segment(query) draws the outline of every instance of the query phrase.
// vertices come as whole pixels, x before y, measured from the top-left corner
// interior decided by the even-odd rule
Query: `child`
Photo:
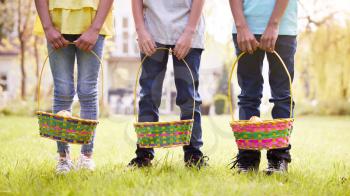
[[[294,56],[296,51],[297,19],[297,0],[243,0],[230,0],[231,9],[235,22],[235,27],[233,31],[233,38],[236,49],[236,53],[249,52],[238,63],[238,81],[242,91],[239,97],[239,118],[242,120],[248,120],[253,116],[260,116],[259,107],[261,103],[263,86],[262,65],[266,54],[269,65],[269,81],[271,89],[272,98],[270,102],[275,103],[272,112],[272,118],[289,118],[290,114],[290,94],[288,78],[281,64],[276,56],[270,52],[276,51],[281,57],[287,66],[292,78],[294,74]],[[268,162],[268,168],[264,171],[268,174],[275,172],[287,172],[288,165],[291,161],[290,150],[292,146],[282,149],[268,150],[267,154]],[[239,150],[234,167],[237,163],[238,168],[238,172],[246,172],[259,169],[260,155],[260,151],[246,150]]]
[[[138,37],[138,41],[142,59],[145,55],[150,56],[144,62],[140,79],[141,91],[141,97],[139,103],[139,122],[153,122],[159,120],[158,109],[160,105],[162,89],[169,53],[168,51],[156,51],[156,47],[161,47],[170,48],[174,51],[173,58],[175,82],[177,93],[176,104],[181,108],[181,119],[192,119],[193,98],[196,101],[194,123],[191,140],[189,145],[183,147],[185,164],[189,167],[194,166],[200,168],[207,165],[206,161],[200,149],[203,144],[202,140],[201,117],[200,108],[201,100],[198,91],[199,70],[201,55],[204,45],[204,23],[202,11],[204,0],[178,0],[174,1],[164,0],[132,0],[132,6],[135,24]],[[129,166],[134,166],[138,167],[151,166],[151,161],[154,157],[154,150],[137,146],[136,157],[130,161]],[[193,89],[192,80],[182,59],[187,61],[194,75],[195,83],[195,89]]]
[[[98,113],[98,75],[100,67],[99,60],[89,51],[94,51],[101,59],[103,50],[105,36],[109,36],[113,34],[113,21],[111,11],[113,0],[92,0],[88,1],[78,0],[35,0],[37,10],[48,44],[48,51],[56,50],[50,57],[50,65],[54,81],[54,95],[53,112],[57,113],[64,110],[71,112],[72,102],[76,92],[74,85],[74,69],[75,57],[77,60],[78,73],[77,86],[77,92],[81,106],[80,117],[86,119],[97,119]],[[74,168],[69,155],[69,144],[62,142],[57,142],[59,157],[56,169],[56,173],[66,173]],[[93,141],[91,144],[83,145],[81,149],[81,156],[77,166],[81,169],[93,170],[95,166],[92,156],[93,150]],[[38,21],[34,30],[39,34],[42,30],[40,23]],[[74,41],[74,46],[68,43]]]

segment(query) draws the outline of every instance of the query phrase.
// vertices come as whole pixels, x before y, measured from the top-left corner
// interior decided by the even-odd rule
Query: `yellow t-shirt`
[[[97,11],[99,0],[49,0],[49,10],[53,24],[62,34],[81,34],[87,30],[92,23]],[[114,35],[114,23],[112,9],[108,15],[106,19],[104,24],[101,29],[100,34],[108,36]],[[39,35],[44,33],[39,17],[37,16],[34,27],[34,33]]]

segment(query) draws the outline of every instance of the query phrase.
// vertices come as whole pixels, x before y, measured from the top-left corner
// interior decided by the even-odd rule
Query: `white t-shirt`
[[[168,45],[175,45],[177,41],[183,33],[188,21],[192,5],[192,0],[143,0],[144,8],[144,16],[145,24],[147,29],[150,33],[155,41],[161,44]],[[203,15],[202,15],[199,22],[193,38],[192,48],[204,48],[204,38],[205,24]]]

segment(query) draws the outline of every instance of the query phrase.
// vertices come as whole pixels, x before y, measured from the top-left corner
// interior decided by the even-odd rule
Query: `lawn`
[[[231,195],[235,194],[246,195],[350,195],[350,117],[300,117],[296,120],[292,140],[293,147],[292,151],[293,159],[289,173],[284,175],[265,176],[261,171],[257,174],[239,175],[230,170],[228,165],[237,152],[231,131],[228,125],[229,119],[227,115],[222,117],[203,117],[204,146],[203,150],[210,158],[210,167],[199,171],[192,169],[186,169],[183,165],[183,156],[181,148],[157,150],[155,167],[148,169],[141,169],[131,170],[125,167],[130,159],[134,157],[135,137],[132,126],[132,119],[128,117],[116,117],[102,120],[98,130],[95,149],[96,171],[92,173],[84,171],[76,171],[64,176],[56,176],[54,170],[56,160],[55,145],[53,141],[38,137],[37,122],[35,118],[14,117],[0,117],[0,195]],[[76,158],[79,154],[79,146],[75,145],[72,149]],[[260,167],[262,171],[266,166],[266,159],[264,155]]]

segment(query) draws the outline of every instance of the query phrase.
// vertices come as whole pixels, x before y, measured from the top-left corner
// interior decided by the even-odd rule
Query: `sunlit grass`
[[[131,117],[115,117],[103,120],[98,128],[95,150],[96,171],[93,173],[81,171],[76,171],[64,176],[55,175],[54,170],[56,159],[56,144],[50,140],[38,137],[37,122],[35,118],[10,117],[1,117],[0,122],[0,195],[117,195],[198,195],[205,194],[210,195],[231,194],[255,195],[350,195],[350,117],[300,117],[296,120],[292,140],[293,148],[292,152],[293,160],[288,174],[280,176],[264,176],[261,171],[259,174],[239,175],[230,170],[228,165],[237,152],[229,125],[229,116],[221,117],[204,117],[203,122],[203,132],[205,145],[203,150],[210,158],[210,167],[200,171],[187,169],[183,165],[183,156],[181,148],[156,150],[155,168],[131,170],[125,167],[129,160],[134,157],[135,143],[135,135],[133,130]],[[74,145],[72,149],[75,159],[79,154],[79,146]],[[266,166],[266,159],[264,155],[260,167],[262,171]]]

